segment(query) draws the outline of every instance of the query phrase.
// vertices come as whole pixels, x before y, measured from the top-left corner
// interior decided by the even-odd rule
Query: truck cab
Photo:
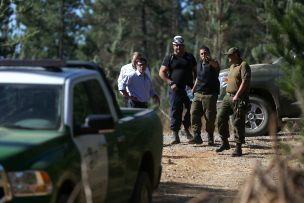
[[[2,192],[0,198],[5,202],[52,202],[57,203],[70,202],[132,202],[151,201],[153,189],[157,187],[160,178],[161,170],[162,140],[162,126],[159,118],[154,110],[133,109],[133,110],[119,109],[115,97],[101,69],[95,63],[76,61],[67,61],[45,60],[38,61],[14,60],[0,60],[0,91],[1,95],[0,104],[0,188]],[[153,131],[146,131],[152,127]]]

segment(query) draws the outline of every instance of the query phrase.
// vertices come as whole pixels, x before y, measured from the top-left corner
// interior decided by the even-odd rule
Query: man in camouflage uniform
[[[215,152],[221,152],[230,149],[230,146],[228,140],[229,136],[229,118],[232,113],[233,116],[233,124],[235,128],[236,135],[235,136],[236,142],[236,146],[235,150],[232,154],[232,156],[242,156],[242,145],[245,141],[245,116],[246,110],[248,106],[249,100],[248,94],[250,89],[251,71],[250,67],[247,62],[243,61],[241,57],[239,49],[235,47],[231,47],[226,54],[228,57],[229,63],[231,64],[230,69],[228,74],[227,83],[226,94],[223,100],[222,107],[219,113],[218,120],[218,129],[222,142],[221,146]]]

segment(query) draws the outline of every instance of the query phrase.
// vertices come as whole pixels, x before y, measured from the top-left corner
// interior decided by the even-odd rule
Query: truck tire
[[[137,179],[135,187],[133,193],[131,201],[133,203],[151,203],[152,201],[152,185],[149,177],[147,173],[148,172],[140,171],[138,176]]]
[[[272,113],[272,108],[268,101],[256,95],[251,95],[250,98],[251,108],[247,111],[245,119],[245,127],[246,136],[259,136],[264,135],[267,133],[270,117],[271,111]]]

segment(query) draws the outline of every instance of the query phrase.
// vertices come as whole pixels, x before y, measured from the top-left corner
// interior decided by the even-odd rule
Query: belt
[[[233,97],[236,95],[232,93],[228,93],[227,91],[226,95]]]
[[[205,92],[197,91],[196,93],[204,95],[217,95],[217,93]]]

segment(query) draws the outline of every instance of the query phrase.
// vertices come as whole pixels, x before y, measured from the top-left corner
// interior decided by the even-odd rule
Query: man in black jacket
[[[194,85],[192,91],[194,95],[191,108],[191,117],[192,129],[194,134],[194,138],[189,141],[190,144],[199,144],[203,143],[201,136],[202,116],[204,116],[206,123],[206,131],[208,134],[208,145],[214,145],[214,135],[215,123],[217,111],[217,107],[216,107],[220,84],[218,79],[219,73],[220,68],[218,62],[211,57],[209,48],[203,45],[200,49],[200,61],[197,65],[197,77]]]
[[[182,122],[183,123],[188,140],[189,139],[193,138],[189,131],[190,124],[190,112],[191,102],[188,97],[185,89],[188,85],[191,89],[193,86],[193,78],[195,75],[195,67],[197,63],[193,55],[185,51],[184,39],[180,36],[175,36],[172,43],[174,52],[173,54],[165,57],[163,61],[159,71],[159,75],[163,81],[167,83],[169,87],[170,109],[170,128],[172,131],[173,136],[173,140],[170,144],[177,144],[181,142],[178,135]],[[186,112],[183,119],[183,109],[185,106]]]

